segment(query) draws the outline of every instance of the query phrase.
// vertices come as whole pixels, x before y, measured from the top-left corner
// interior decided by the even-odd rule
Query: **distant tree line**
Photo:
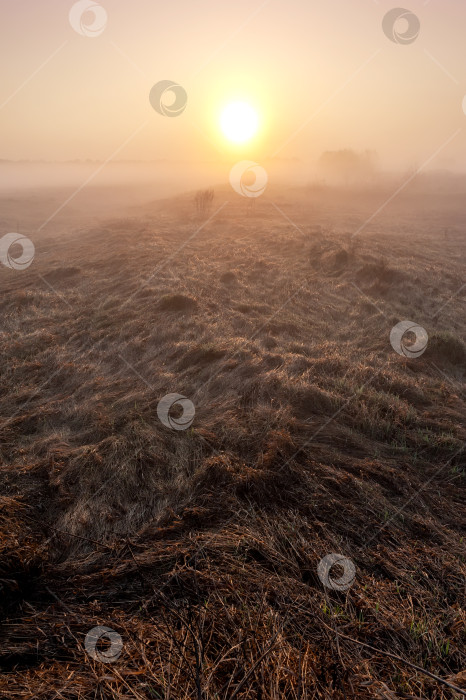
[[[366,150],[360,153],[350,149],[344,149],[335,151],[325,151],[321,156],[318,163],[320,171],[325,178],[333,183],[346,185],[371,181],[376,173],[378,157],[376,152],[372,150]]]

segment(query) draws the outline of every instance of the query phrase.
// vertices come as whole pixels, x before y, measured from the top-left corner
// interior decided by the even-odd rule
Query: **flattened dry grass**
[[[109,223],[105,231],[88,231],[48,249],[24,275],[3,270],[1,306],[4,332],[0,337],[2,377],[0,560],[1,611],[0,696],[11,698],[389,698],[455,698],[455,691],[408,665],[408,661],[457,686],[465,687],[464,409],[465,405],[464,293],[456,294],[461,282],[460,239],[453,236],[446,246],[422,220],[410,240],[386,227],[383,236],[368,234],[356,244],[327,220],[308,220],[303,204],[288,208],[299,215],[299,231],[278,215],[265,196],[247,218],[242,204],[231,203],[183,248],[194,227],[185,198],[152,211],[143,219]],[[389,344],[390,327],[406,317],[426,327],[432,342],[417,361],[398,357]],[[170,431],[157,420],[157,403],[167,393],[182,393],[194,402],[197,416],[189,431]],[[317,563],[332,551],[348,556],[356,565],[356,582],[345,593],[324,588],[317,574]],[[120,632],[125,646],[116,664],[93,662],[84,649],[85,634],[99,623]]]

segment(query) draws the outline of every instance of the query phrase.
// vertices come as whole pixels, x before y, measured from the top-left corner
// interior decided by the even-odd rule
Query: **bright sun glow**
[[[259,119],[256,111],[248,104],[244,102],[234,102],[227,106],[223,112],[221,118],[221,127],[224,134],[229,140],[239,143],[246,141],[253,137],[257,131]]]

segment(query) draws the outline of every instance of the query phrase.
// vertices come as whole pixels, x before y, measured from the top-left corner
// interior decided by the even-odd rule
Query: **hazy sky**
[[[76,159],[142,159],[207,160],[240,158],[265,159],[273,155],[314,161],[323,150],[345,148],[378,150],[382,163],[391,166],[419,165],[439,152],[432,166],[466,166],[466,117],[461,107],[466,91],[466,2],[462,0],[284,0],[169,0],[100,0],[108,18],[104,31],[97,37],[83,37],[71,28],[68,15],[74,0],[0,0],[0,44],[2,48],[2,79],[0,87],[0,158],[61,160]],[[237,98],[250,102],[260,114],[260,136],[240,147],[229,145],[219,130],[219,115],[224,106]],[[174,80],[186,89],[189,105],[179,117],[169,118],[157,114],[149,103],[149,91],[160,80]],[[421,31],[415,41],[404,46],[388,40],[382,29],[382,17],[399,3],[419,17]],[[461,132],[446,146],[442,147],[460,128]],[[83,18],[87,23],[95,17],[90,12]],[[403,19],[397,28],[404,32]]]

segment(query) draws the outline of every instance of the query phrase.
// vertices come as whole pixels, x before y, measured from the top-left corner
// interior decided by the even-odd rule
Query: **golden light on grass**
[[[221,115],[220,123],[222,131],[226,138],[231,141],[237,143],[243,143],[249,140],[257,133],[259,125],[259,118],[255,109],[249,104],[245,102],[237,101],[228,105],[223,111]]]

